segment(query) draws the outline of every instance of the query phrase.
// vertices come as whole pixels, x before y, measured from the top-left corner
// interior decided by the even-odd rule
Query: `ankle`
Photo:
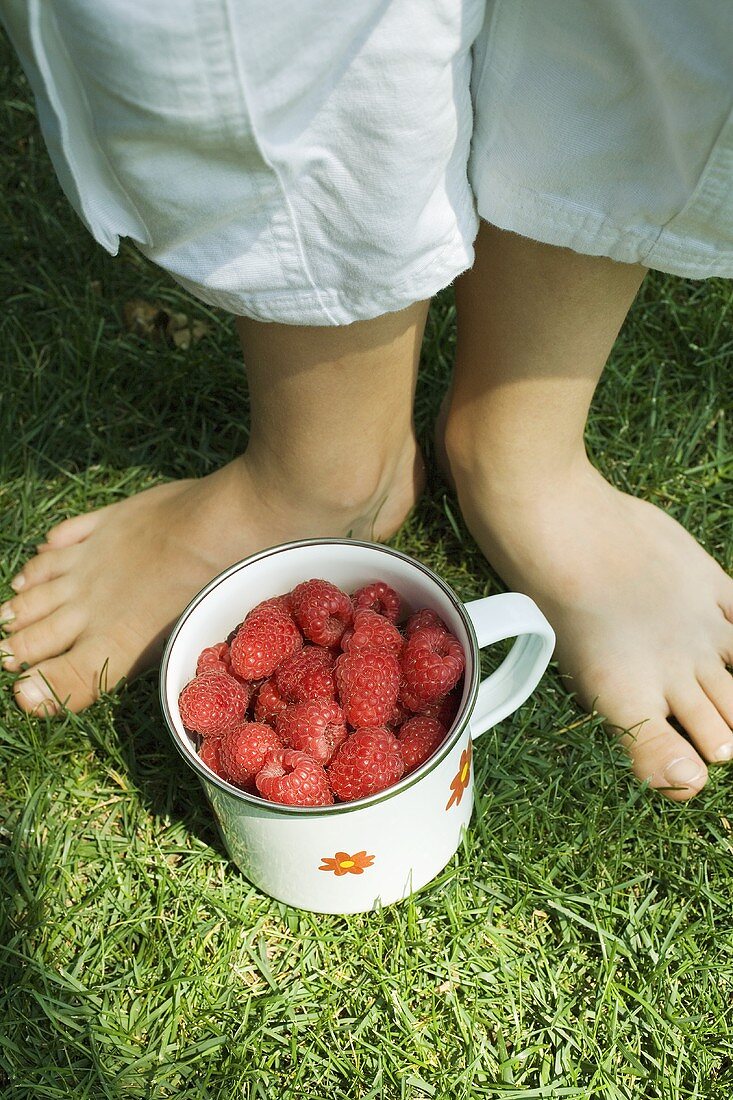
[[[386,455],[369,456],[366,460],[354,461],[350,455],[343,455],[342,461],[313,468],[303,466],[285,471],[248,450],[236,463],[249,488],[274,519],[303,533],[303,537],[325,535],[370,538],[387,537],[397,529],[412,505],[424,482],[424,469],[421,455],[414,436],[409,436],[400,448]]]
[[[444,440],[445,452],[460,500],[479,499],[483,507],[513,512],[540,508],[549,501],[567,492],[574,492],[600,476],[589,461],[582,439],[566,441],[531,436],[520,423],[510,432],[506,426],[473,422],[470,415],[454,413],[452,409],[446,418]]]

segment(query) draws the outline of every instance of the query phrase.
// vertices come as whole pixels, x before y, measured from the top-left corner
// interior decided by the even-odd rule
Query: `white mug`
[[[352,913],[388,905],[421,888],[439,873],[456,852],[473,807],[472,740],[515,711],[537,686],[550,660],[556,638],[550,625],[530,598],[518,593],[499,594],[463,604],[449,586],[425,565],[387,546],[353,540],[314,539],[272,547],[229,568],[209,583],[186,608],[171,633],[161,665],[160,686],[163,711],[176,747],[200,778],[217,819],[228,852],[247,878],[264,892],[292,906],[327,913]],[[380,579],[400,593],[406,614],[423,607],[433,608],[464,647],[466,664],[462,697],[456,718],[440,748],[424,764],[390,788],[359,801],[304,808],[275,804],[247,793],[214,774],[198,757],[195,743],[182,725],[176,700],[193,675],[200,650],[225,638],[255,604],[315,577],[327,579],[348,592]],[[518,638],[500,666],[481,682],[479,653],[483,647],[507,638]]]

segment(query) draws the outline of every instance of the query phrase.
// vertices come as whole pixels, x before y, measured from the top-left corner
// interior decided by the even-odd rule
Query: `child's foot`
[[[543,482],[540,470],[528,486],[490,483],[474,469],[460,469],[454,460],[452,469],[467,525],[493,565],[509,585],[532,596],[551,622],[558,636],[557,659],[569,685],[586,707],[602,713],[616,732],[631,730],[622,738],[631,755],[635,774],[680,802],[697,793],[707,781],[706,763],[728,762],[733,756],[733,678],[724,666],[733,664],[733,581],[676,521],[654,506],[613,489],[589,464],[583,462],[577,472],[555,483]],[[669,722],[672,717],[686,733],[688,741]]]
[[[4,669],[14,671],[30,666],[14,687],[16,699],[24,711],[53,714],[60,708],[54,697],[76,712],[97,699],[101,687],[109,687],[156,662],[173,622],[197,591],[225,567],[267,546],[304,537],[348,536],[371,539],[389,538],[402,523],[422,488],[423,471],[420,455],[411,444],[392,478],[360,503],[328,508],[305,500],[280,497],[256,481],[243,457],[205,478],[160,485],[121,502],[66,521],[51,530],[45,543],[11,583],[16,593],[0,610],[7,636],[0,641]]]

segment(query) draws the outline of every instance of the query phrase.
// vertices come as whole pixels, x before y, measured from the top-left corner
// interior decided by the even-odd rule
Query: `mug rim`
[[[169,733],[179,754],[205,783],[211,783],[229,795],[262,810],[289,817],[331,816],[367,808],[389,800],[415,785],[436,768],[453,749],[468,725],[477,698],[480,679],[480,650],[473,623],[463,603],[451,587],[434,571],[411,556],[383,544],[348,538],[311,538],[275,545],[233,564],[216,576],[190,601],[176,621],[167,641],[161,661],[159,677],[159,699]],[[201,763],[197,753],[186,754],[168,705],[166,690],[170,657],[177,638],[186,622],[198,607],[218,585],[253,562],[304,547],[313,546],[352,545],[375,550],[398,559],[419,570],[440,588],[463,622],[473,653],[472,674],[467,697],[450,734],[436,752],[406,777],[387,789],[357,800],[329,805],[304,807],[275,803],[249,793],[223,779]]]

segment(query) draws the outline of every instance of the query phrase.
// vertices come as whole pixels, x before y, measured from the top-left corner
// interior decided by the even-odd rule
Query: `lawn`
[[[317,916],[291,909],[257,892],[228,860],[197,779],[185,769],[165,730],[153,671],[84,713],[53,722],[27,719],[13,706],[9,674],[0,674],[0,866],[1,870],[0,1087],[6,1100],[211,1098],[215,1100],[386,1100],[583,1097],[601,1100],[731,1100],[733,1087],[733,775],[720,767],[694,802],[676,806],[640,787],[596,720],[581,713],[552,670],[530,703],[476,743],[477,806],[463,846],[439,878],[408,902],[355,917]],[[51,523],[169,478],[204,475],[239,452],[247,441],[243,376],[231,319],[194,301],[127,247],[113,260],[89,236],[60,193],[38,132],[31,95],[5,42],[0,47],[2,93],[0,389],[0,597],[11,595],[7,583]],[[596,461],[616,485],[642,493],[683,522],[728,569],[732,569],[731,490],[733,451],[726,414],[733,405],[733,285],[722,280],[701,283],[651,276],[633,309],[596,395],[587,437]],[[435,475],[422,502],[392,544],[433,567],[467,600],[502,589],[462,525],[453,496]],[[428,456],[431,425],[449,378],[454,332],[451,291],[434,302],[424,347],[416,417]],[[200,325],[201,338],[187,347],[153,341],[127,329],[124,305],[135,299],[158,303]]]

